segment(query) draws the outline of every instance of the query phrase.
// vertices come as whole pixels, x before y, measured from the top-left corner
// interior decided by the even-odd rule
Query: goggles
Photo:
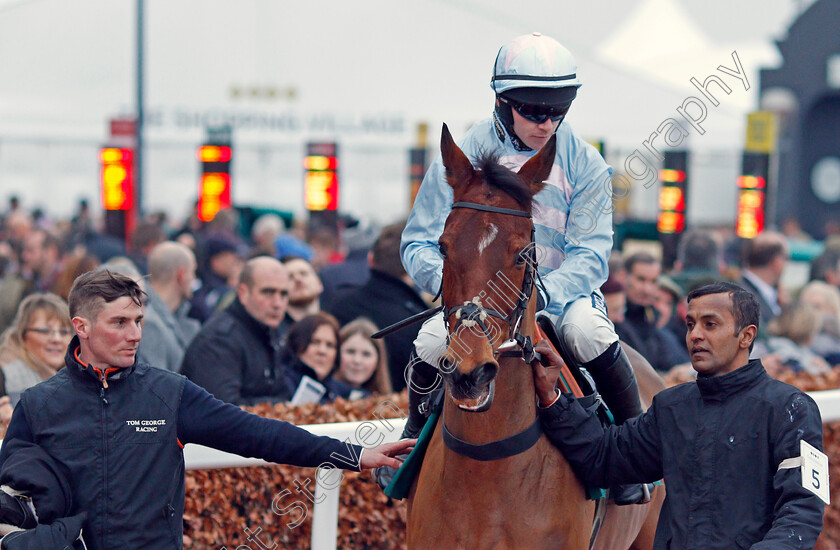
[[[506,97],[499,96],[500,101],[509,104],[519,115],[533,123],[541,124],[550,119],[553,122],[561,121],[566,115],[569,110],[571,103],[557,106],[545,105],[537,105],[518,102]]]

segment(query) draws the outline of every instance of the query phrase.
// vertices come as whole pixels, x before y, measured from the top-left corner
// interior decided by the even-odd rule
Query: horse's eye
[[[441,255],[445,258],[446,258],[447,254],[446,247],[444,243],[443,242],[439,242],[438,244]]]
[[[526,255],[526,250],[522,250],[519,254],[517,254],[515,262],[516,265],[521,265],[525,264],[527,260]]]

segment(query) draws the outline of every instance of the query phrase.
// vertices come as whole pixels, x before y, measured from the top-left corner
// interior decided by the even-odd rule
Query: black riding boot
[[[606,349],[607,350],[594,360],[582,365],[591,374],[595,381],[599,391],[613,415],[617,425],[623,424],[626,420],[638,416],[643,412],[641,406],[636,378],[628,357],[617,341]]]
[[[418,436],[425,424],[430,412],[432,396],[442,383],[442,378],[436,367],[422,361],[413,349],[410,358],[410,364],[407,381],[409,413],[401,438],[414,438]]]
[[[442,385],[442,379],[436,367],[424,362],[416,355],[416,351],[412,350],[407,380],[409,408],[409,414],[400,439],[407,439],[416,438],[422,430],[430,413],[432,397]],[[382,466],[374,470],[374,478],[382,489],[388,486],[397,470],[387,466]]]
[[[626,354],[618,342],[614,342],[607,350],[594,360],[582,365],[593,377],[600,393],[613,415],[615,423],[619,425],[643,412],[640,401],[638,387],[633,369]],[[649,502],[651,488],[644,484],[620,485],[611,489],[610,493],[616,504],[621,505]]]

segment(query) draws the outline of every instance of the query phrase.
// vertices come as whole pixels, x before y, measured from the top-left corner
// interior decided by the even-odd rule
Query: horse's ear
[[[445,168],[448,183],[455,189],[460,185],[469,182],[473,174],[473,168],[468,158],[456,144],[451,135],[445,122],[442,127],[441,142],[441,146],[442,160]]]
[[[531,187],[534,195],[542,190],[554,164],[556,148],[556,135],[555,133],[537,154],[532,157],[519,169],[518,174],[523,181]]]

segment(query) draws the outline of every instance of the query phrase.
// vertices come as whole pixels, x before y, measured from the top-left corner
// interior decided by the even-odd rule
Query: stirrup
[[[637,504],[645,504],[650,502],[656,485],[649,483],[620,485],[610,489],[610,497],[616,505],[621,506]]]

